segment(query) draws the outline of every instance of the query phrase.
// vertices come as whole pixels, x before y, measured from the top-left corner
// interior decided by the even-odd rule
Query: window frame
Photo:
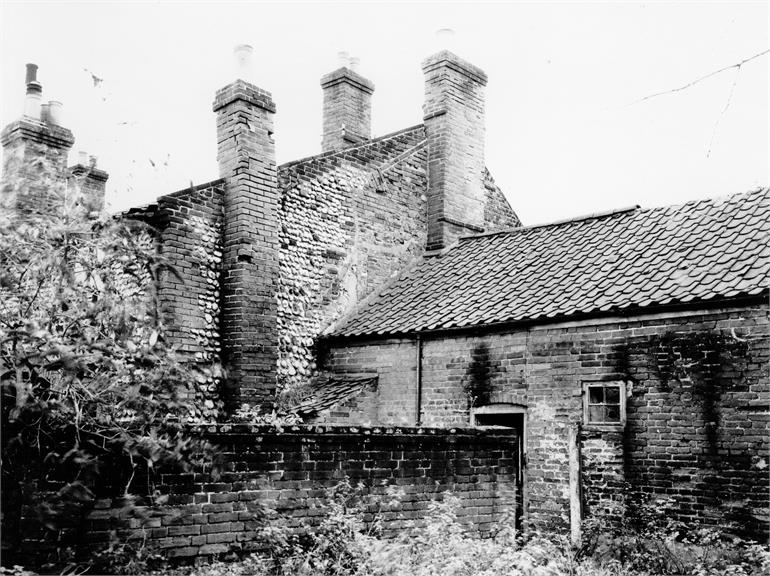
[[[627,389],[626,382],[622,381],[613,380],[611,381],[593,381],[583,382],[583,424],[586,428],[619,430],[624,428],[626,423],[626,405]],[[620,417],[618,422],[592,422],[588,419],[590,415],[589,404],[590,395],[589,390],[596,387],[600,387],[604,388],[611,387],[617,387],[619,390],[619,405]]]

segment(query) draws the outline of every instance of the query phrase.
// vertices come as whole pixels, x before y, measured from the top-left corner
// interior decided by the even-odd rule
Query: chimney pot
[[[40,107],[41,114],[40,115],[40,120],[44,123],[49,123],[50,121],[50,115],[49,104],[47,103],[43,103]]]
[[[33,63],[26,63],[26,74],[25,85],[29,84],[36,81],[38,66]]]
[[[360,63],[360,58],[358,57],[351,57],[350,60],[350,69],[355,72],[358,72],[359,67]]]
[[[51,100],[48,104],[48,119],[50,124],[58,126],[61,126],[63,106],[61,102]]]
[[[24,115],[35,120],[40,120],[41,116],[41,91],[29,90],[29,87],[34,85],[34,83],[29,83],[27,93],[25,99]]]
[[[236,70],[236,79],[241,79],[249,82],[253,80],[253,47],[248,44],[239,44],[234,47],[234,51]]]
[[[78,154],[78,164],[85,166],[87,165],[88,161],[88,155],[86,151],[79,151]]]
[[[42,95],[42,86],[39,82],[35,81],[30,81],[26,86],[26,94],[35,94]]]
[[[435,35],[439,50],[453,50],[455,42],[455,31],[450,28],[441,28],[436,31]]]
[[[339,51],[338,54],[338,59],[340,67],[349,67],[350,65],[350,56],[348,52],[346,51]]]

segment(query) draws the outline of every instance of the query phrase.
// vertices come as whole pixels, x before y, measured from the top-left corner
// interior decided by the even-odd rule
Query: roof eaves
[[[541,314],[493,322],[479,322],[461,325],[394,331],[381,330],[376,332],[371,330],[352,333],[332,333],[324,336],[328,340],[367,339],[412,338],[418,335],[464,332],[491,331],[509,328],[518,328],[542,324],[587,321],[600,318],[619,316],[625,317],[686,309],[695,309],[707,304],[710,308],[719,305],[739,305],[748,302],[764,301],[770,294],[770,287],[749,289],[749,290],[727,296],[714,293],[684,301],[668,297],[662,300],[644,305],[628,304],[621,306],[604,306],[587,310],[581,310],[574,313],[549,315]]]

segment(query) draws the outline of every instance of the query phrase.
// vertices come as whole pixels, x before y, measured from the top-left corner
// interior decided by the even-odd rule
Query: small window
[[[586,424],[622,426],[625,422],[625,385],[621,382],[614,382],[610,383],[593,383],[585,385],[585,413],[584,418]]]

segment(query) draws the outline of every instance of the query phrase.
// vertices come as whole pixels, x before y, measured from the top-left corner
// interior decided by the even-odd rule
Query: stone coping
[[[216,424],[191,424],[187,427],[192,431],[207,435],[242,435],[246,434],[308,436],[325,435],[353,435],[378,437],[387,436],[434,437],[444,436],[448,437],[473,436],[478,437],[501,436],[509,437],[517,435],[515,430],[502,428],[491,430],[458,427],[446,428],[403,426],[377,426],[331,425],[303,424],[282,426],[244,423],[218,423]]]

